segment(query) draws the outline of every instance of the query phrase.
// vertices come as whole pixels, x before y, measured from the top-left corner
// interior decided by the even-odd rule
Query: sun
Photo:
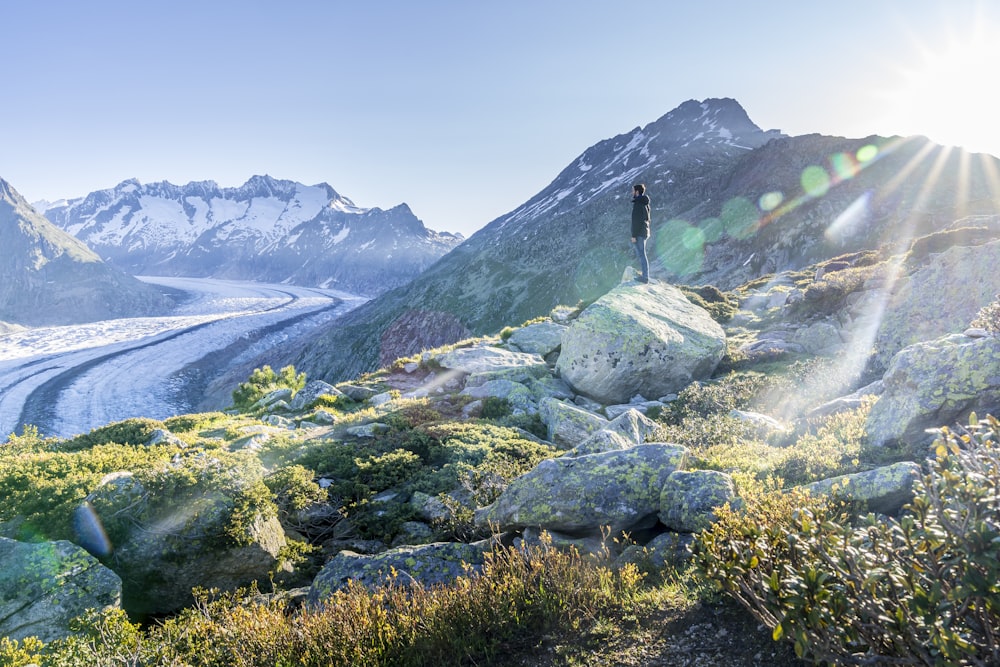
[[[896,64],[897,83],[888,83],[881,95],[885,120],[894,133],[906,135],[915,134],[923,135],[940,144],[962,147],[971,152],[989,152],[1000,157],[1000,121],[996,112],[1000,106],[1000,50],[1000,26],[979,18],[964,35],[952,32],[947,38],[918,43],[917,54],[902,65]]]

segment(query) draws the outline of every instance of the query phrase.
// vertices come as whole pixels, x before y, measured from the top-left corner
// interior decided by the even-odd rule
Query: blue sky
[[[256,173],[313,184],[325,181],[360,206],[388,208],[405,201],[429,228],[469,234],[538,193],[579,154],[596,142],[650,123],[688,99],[735,97],[762,129],[850,136],[923,134],[943,143],[1000,155],[1000,95],[995,68],[1000,59],[1000,3],[975,0],[845,0],[834,3],[770,0],[766,3],[708,0],[634,0],[625,3],[584,0],[507,0],[503,2],[259,0],[87,0],[0,0],[0,49],[5,95],[0,107],[0,175],[30,200],[77,197],[133,177],[143,182],[213,180],[224,186],[238,186]]]

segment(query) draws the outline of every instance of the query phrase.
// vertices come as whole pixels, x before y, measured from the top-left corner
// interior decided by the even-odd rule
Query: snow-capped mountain
[[[325,183],[313,186],[256,175],[238,188],[221,188],[212,181],[193,182],[180,187],[167,182],[143,184],[135,180],[124,181],[112,189],[98,191],[81,198],[37,205],[54,224],[86,243],[110,263],[132,273],[142,275],[176,275],[254,280],[336,288],[371,296],[406,283],[463,240],[460,236],[428,230],[404,203],[389,210],[360,208]]]
[[[0,321],[29,325],[65,324],[166,312],[174,304],[158,290],[106,264],[80,241],[54,226],[5,181],[0,180]]]

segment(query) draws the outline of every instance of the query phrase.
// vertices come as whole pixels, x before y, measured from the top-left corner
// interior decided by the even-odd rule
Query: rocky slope
[[[28,204],[26,200],[7,182],[0,180],[0,288],[0,320],[26,325],[52,325],[163,313],[173,302],[155,289],[109,266],[81,242],[57,228]]]
[[[143,185],[134,179],[71,201],[41,205],[46,216],[56,225],[81,240],[115,266],[136,275],[177,275],[279,282],[334,288],[369,296],[406,283],[462,240],[460,236],[428,230],[404,203],[389,210],[360,208],[325,183],[313,186],[256,175],[239,188],[221,188],[211,180],[179,186],[164,182]]]
[[[833,256],[886,246],[906,247],[910,240],[969,215],[1000,211],[1000,190],[989,176],[1000,167],[991,156],[968,157],[918,137],[849,139],[816,135],[793,137],[759,129],[735,100],[689,101],[649,125],[601,142],[583,152],[541,192],[516,210],[493,221],[406,286],[390,292],[351,313],[300,353],[286,358],[314,376],[342,380],[404,356],[472,334],[494,333],[504,326],[540,316],[558,304],[588,303],[609,290],[633,258],[627,235],[631,183],[646,182],[653,202],[653,239],[650,246],[654,277],[676,283],[711,284],[724,290],[770,273],[797,269]]]

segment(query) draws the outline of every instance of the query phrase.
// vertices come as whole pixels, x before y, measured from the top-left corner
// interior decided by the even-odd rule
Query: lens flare
[[[776,191],[772,191],[761,196],[759,200],[759,208],[763,211],[770,212],[776,209],[784,200],[784,195],[780,192]]]
[[[724,205],[720,216],[726,233],[733,238],[746,239],[755,233],[758,229],[759,215],[757,207],[747,199],[742,197],[737,197],[727,201]]]
[[[812,197],[816,198],[824,196],[829,190],[831,183],[830,176],[824,168],[817,165],[810,165],[804,169],[801,178],[801,185],[806,194]]]
[[[856,154],[856,158],[858,162],[864,165],[875,160],[879,153],[878,147],[871,144],[869,144],[859,149]]]
[[[92,505],[86,501],[75,509],[73,517],[73,528],[79,545],[94,556],[101,558],[111,555],[113,547],[100,518]]]
[[[700,270],[704,261],[704,255],[705,235],[703,231],[682,220],[673,219],[661,226],[657,232],[654,243],[656,258],[664,268],[674,274],[682,276],[693,274]]]

